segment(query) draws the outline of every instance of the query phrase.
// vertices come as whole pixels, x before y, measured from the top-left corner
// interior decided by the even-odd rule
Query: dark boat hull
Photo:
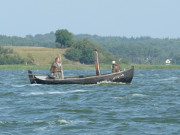
[[[100,82],[106,81],[111,82],[127,83],[131,83],[132,80],[134,75],[134,67],[133,65],[130,69],[123,71],[114,73],[98,75],[88,76],[84,76],[70,77],[66,77],[63,79],[49,79],[49,78],[47,75],[46,77],[36,76],[30,70],[28,71],[30,83],[32,84],[36,83],[37,84],[96,84]]]

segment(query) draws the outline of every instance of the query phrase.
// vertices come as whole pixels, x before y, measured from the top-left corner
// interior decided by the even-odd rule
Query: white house
[[[170,65],[171,64],[171,60],[169,59],[168,58],[165,62],[166,65]]]

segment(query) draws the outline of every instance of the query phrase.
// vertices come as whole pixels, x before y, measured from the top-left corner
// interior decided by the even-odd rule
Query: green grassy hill
[[[94,65],[89,65],[81,64],[78,62],[71,61],[65,58],[64,56],[66,49],[51,48],[41,47],[35,47],[17,46],[7,46],[3,48],[8,48],[13,49],[14,52],[18,54],[21,58],[26,59],[30,56],[34,59],[34,65],[25,64],[21,65],[0,65],[0,69],[49,69],[51,65],[55,58],[59,56],[60,53],[62,58],[63,64],[63,68],[66,69],[88,69],[95,70],[95,69]],[[143,65],[135,64],[135,69],[180,69],[180,65]],[[103,69],[107,69],[111,70],[111,63],[105,65],[100,63],[100,68]],[[121,65],[119,66],[123,69],[127,69],[131,67],[131,65]]]
[[[18,54],[21,58],[26,59],[30,56],[34,59],[34,64],[37,65],[48,65],[52,63],[54,61],[55,57],[59,57],[60,53],[61,54],[62,60],[64,64],[79,64],[77,63],[76,63],[65,58],[64,56],[66,49],[51,48],[41,47],[34,47],[18,46],[8,46],[3,48],[8,48],[13,49],[14,52]]]
[[[65,58],[64,56],[66,49],[51,48],[41,47],[36,47],[18,46],[7,46],[3,48],[6,48],[13,49],[14,53],[16,53],[22,58],[26,60],[27,60],[30,55],[34,60],[34,65],[30,64],[18,65],[0,65],[0,69],[49,69],[51,65],[54,61],[55,57],[59,57],[60,53],[61,55],[61,56],[63,64],[63,68],[66,69],[95,69],[94,66],[95,65],[89,65],[81,64],[78,62],[72,61]],[[111,67],[110,65],[103,65],[103,68],[108,69],[112,68]]]

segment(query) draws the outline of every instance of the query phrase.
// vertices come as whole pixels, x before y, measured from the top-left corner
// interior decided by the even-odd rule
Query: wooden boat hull
[[[100,82],[106,81],[111,82],[127,83],[131,83],[132,80],[134,75],[134,67],[133,65],[130,69],[123,71],[114,73],[98,75],[86,76],[68,77],[63,78],[65,79],[51,79],[47,76],[37,76],[32,73],[32,71],[28,70],[29,79],[31,84],[63,84],[96,84]]]

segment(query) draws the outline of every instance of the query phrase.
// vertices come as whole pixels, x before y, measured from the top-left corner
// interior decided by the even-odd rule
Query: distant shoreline
[[[0,65],[0,70],[30,70],[28,69],[33,70],[49,70],[50,66],[51,65]],[[140,69],[144,70],[149,69],[180,69],[180,65],[140,65],[134,64],[135,68],[135,70],[139,70]],[[64,64],[63,67],[64,70],[95,70],[95,68],[93,64],[91,65],[79,64],[75,65],[77,64]],[[101,64],[100,67],[101,70],[111,70],[111,65],[109,65]],[[121,65],[119,66],[123,69],[127,69],[131,67],[131,65]]]
[[[13,49],[15,53],[16,53],[23,59],[27,60],[29,55],[30,56],[34,59],[34,65],[27,65],[23,64],[19,65],[0,65],[0,69],[19,70],[29,70],[27,69],[36,70],[40,70],[42,69],[49,70],[50,67],[55,57],[59,56],[59,54],[61,54],[63,63],[63,69],[68,70],[72,69],[73,70],[95,70],[95,68],[94,64],[88,65],[73,61],[69,60],[65,57],[64,57],[66,50],[66,49],[51,48],[39,47],[12,46],[7,46],[3,48],[8,48]],[[120,67],[123,69],[128,69],[133,65],[135,66],[135,70],[142,69],[180,69],[180,65],[150,65],[132,64],[130,65],[120,64]],[[111,63],[107,64],[100,63],[100,69],[103,70],[111,70]]]

